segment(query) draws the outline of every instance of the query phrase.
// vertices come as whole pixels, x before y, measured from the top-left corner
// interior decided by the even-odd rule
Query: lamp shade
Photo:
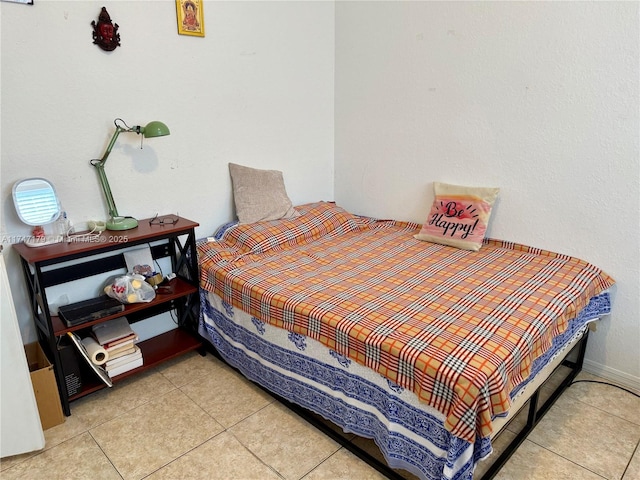
[[[170,133],[169,128],[163,123],[159,121],[151,121],[146,126],[141,129],[141,133],[143,134],[145,138],[149,138],[169,135]]]

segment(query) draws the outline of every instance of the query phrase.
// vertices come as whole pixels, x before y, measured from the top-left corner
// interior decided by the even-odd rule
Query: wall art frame
[[[205,37],[205,32],[203,5],[204,0],[176,0],[176,10],[178,34],[183,35]]]

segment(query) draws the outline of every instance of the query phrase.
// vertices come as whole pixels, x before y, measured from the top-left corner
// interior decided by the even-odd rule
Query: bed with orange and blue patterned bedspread
[[[507,414],[517,393],[586,329],[587,322],[609,312],[608,289],[614,281],[598,268],[577,258],[503,241],[489,240],[476,252],[415,240],[419,224],[359,218],[331,203],[321,202],[297,207],[300,217],[231,227],[219,240],[198,244],[202,307],[200,334],[209,339],[223,357],[249,377],[287,399],[319,413],[349,431],[375,439],[390,466],[404,468],[423,478],[471,478],[475,464],[490,453],[495,420]]]

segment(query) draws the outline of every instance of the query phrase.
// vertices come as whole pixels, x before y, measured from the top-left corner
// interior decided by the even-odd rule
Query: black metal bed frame
[[[507,447],[492,463],[480,480],[490,480],[496,475],[560,396],[571,384],[582,368],[585,354],[589,331],[588,327],[582,337],[549,376],[536,390],[528,400],[529,407],[526,423]],[[407,480],[399,472],[393,469],[351,441],[317,417],[310,411],[272,392],[258,384],[252,382],[299,416],[391,480]],[[571,369],[563,380],[553,391],[547,400],[542,403],[539,408],[541,389],[559,368],[564,366]],[[227,363],[209,342],[205,342],[209,351],[223,362]],[[573,352],[577,352],[575,360],[569,360]],[[501,431],[506,429],[506,424]]]

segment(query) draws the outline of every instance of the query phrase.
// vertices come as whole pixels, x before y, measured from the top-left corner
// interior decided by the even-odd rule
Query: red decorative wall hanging
[[[116,47],[120,46],[120,36],[118,32],[119,25],[112,23],[111,18],[105,7],[102,7],[98,22],[92,21],[91,24],[93,27],[93,43],[97,45],[102,49],[106,51],[113,51]]]

